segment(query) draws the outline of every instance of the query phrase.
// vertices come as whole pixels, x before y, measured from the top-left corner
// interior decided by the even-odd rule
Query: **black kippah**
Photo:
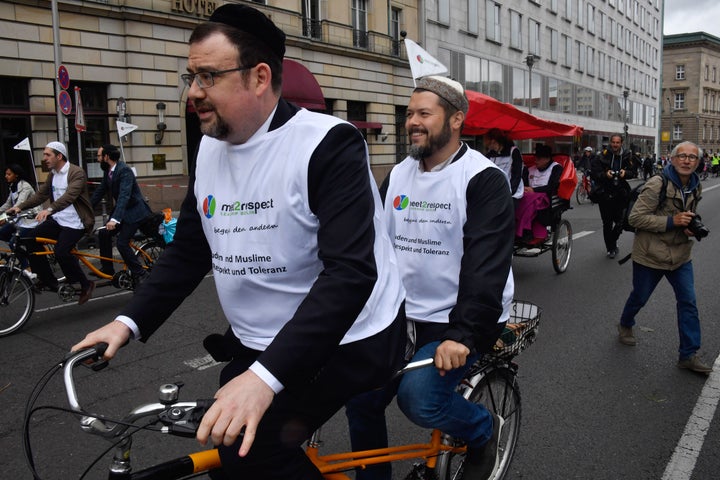
[[[245,5],[235,4],[226,4],[216,8],[208,21],[213,22],[222,23],[231,26],[254,36],[264,43],[282,60],[285,52],[285,34],[264,14],[258,10]]]

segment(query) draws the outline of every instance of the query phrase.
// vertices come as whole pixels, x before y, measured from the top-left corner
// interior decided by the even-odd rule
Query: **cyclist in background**
[[[86,175],[83,169],[69,162],[65,145],[60,142],[50,142],[43,150],[43,159],[50,172],[45,183],[40,186],[38,191],[27,200],[9,209],[7,213],[16,213],[49,201],[49,206],[39,212],[36,217],[39,224],[34,230],[35,237],[43,237],[57,240],[54,251],[54,255],[66,278],[70,283],[79,282],[81,286],[78,304],[82,305],[89,300],[95,287],[95,283],[88,280],[81,268],[78,259],[70,253],[84,234],[91,232],[95,221],[94,215],[88,196]],[[58,281],[53,274],[46,255],[30,255],[30,265],[33,273],[37,274],[39,281],[37,287],[57,291]],[[29,252],[43,251],[44,246],[32,240],[28,245]]]
[[[404,295],[391,242],[382,223],[382,205],[370,172],[367,145],[357,128],[335,117],[302,109],[280,98],[285,35],[265,14],[247,5],[229,3],[215,9],[208,22],[198,25],[189,38],[188,72],[182,76],[204,133],[197,155],[197,166],[181,209],[174,240],[116,320],[88,335],[73,350],[107,341],[109,358],[131,337],[145,342],[212,270],[218,297],[230,325],[225,335],[210,335],[204,344],[217,360],[230,362],[221,370],[220,387],[198,430],[197,439],[203,443],[210,439],[218,447],[224,470],[213,477],[273,480],[322,480],[323,476],[301,449],[303,442],[354,395],[384,385],[403,363],[405,324],[402,302]]]
[[[99,231],[99,238],[100,256],[112,259],[112,236],[117,234],[117,248],[124,261],[127,265],[136,283],[142,280],[146,274],[141,264],[130,246],[130,241],[142,222],[153,213],[144,199],[136,180],[134,172],[126,163],[120,160],[120,150],[112,144],[105,144],[98,151],[97,157],[104,172],[102,181],[91,197],[91,202],[94,208],[101,200],[106,192],[110,192],[115,204],[110,214],[110,218],[103,229]],[[105,260],[101,262],[101,271],[109,276],[114,274],[113,262]]]

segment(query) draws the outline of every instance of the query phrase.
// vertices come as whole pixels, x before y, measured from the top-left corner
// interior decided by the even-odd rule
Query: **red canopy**
[[[481,135],[493,128],[497,128],[507,133],[511,139],[515,140],[559,136],[576,136],[582,134],[583,128],[579,126],[560,123],[548,120],[544,120],[533,115],[522,111],[510,104],[501,102],[493,97],[477,92],[466,90],[466,95],[470,103],[469,111],[466,116],[463,134],[468,135]]]

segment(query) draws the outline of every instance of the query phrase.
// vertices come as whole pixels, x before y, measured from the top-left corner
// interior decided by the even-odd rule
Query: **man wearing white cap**
[[[415,348],[413,361],[434,358],[434,367],[405,373],[398,386],[389,386],[383,391],[362,394],[349,402],[346,407],[354,450],[380,448],[386,434],[383,410],[397,387],[397,403],[408,418],[422,427],[435,428],[467,442],[468,452],[464,466],[464,478],[481,479],[491,478],[497,468],[498,439],[504,420],[481,405],[470,402],[456,392],[456,387],[478,356],[490,351],[507,322],[514,289],[511,267],[514,230],[513,200],[506,176],[498,166],[460,140],[468,103],[461,84],[445,77],[431,76],[418,79],[407,109],[405,126],[410,138],[409,156],[392,170],[381,187],[386,224],[397,254],[400,273],[406,289],[406,313],[411,342]],[[357,472],[357,479],[390,479],[389,466],[380,466]]]
[[[88,196],[86,176],[82,168],[67,161],[67,151],[63,142],[49,142],[43,152],[43,159],[50,172],[46,181],[33,196],[11,209],[14,213],[50,201],[49,205],[38,213],[36,220],[40,222],[33,232],[36,237],[56,239],[54,254],[68,282],[79,282],[81,287],[78,304],[85,304],[91,296],[95,286],[94,282],[89,281],[80,267],[77,259],[70,252],[85,233],[91,233],[94,223],[94,215]],[[56,292],[58,288],[58,281],[54,276],[45,255],[30,255],[30,263],[33,273],[37,274],[40,282],[39,286]],[[43,246],[31,241],[27,249],[32,252],[43,250]]]

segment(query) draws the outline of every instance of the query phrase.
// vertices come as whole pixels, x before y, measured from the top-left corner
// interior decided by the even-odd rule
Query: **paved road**
[[[673,294],[664,282],[638,318],[638,347],[632,348],[618,344],[614,327],[630,288],[631,268],[605,258],[597,206],[580,205],[567,212],[576,236],[572,261],[566,274],[554,274],[549,253],[534,259],[517,258],[514,263],[518,297],[543,306],[542,324],[537,343],[518,358],[523,405],[523,426],[518,450],[508,479],[643,479],[702,480],[716,478],[720,462],[714,451],[720,439],[715,410],[720,389],[720,371],[706,378],[675,368],[677,345]],[[208,278],[148,344],[131,343],[109,367],[98,374],[84,371],[79,393],[90,401],[90,409],[118,416],[132,405],[154,401],[158,384],[183,380],[182,399],[203,398],[213,394],[219,367],[208,360],[200,341],[207,333],[222,331],[226,322],[217,304],[212,277]],[[5,414],[0,421],[0,463],[3,467],[2,479],[32,479],[23,459],[21,438],[23,410],[34,383],[87,331],[103,324],[131,297],[109,286],[97,290],[96,297],[84,306],[62,305],[49,293],[38,297],[38,311],[19,334],[0,339],[0,403]],[[103,441],[86,438],[71,415],[42,409],[34,414],[31,433],[43,479],[74,479],[106,446]],[[720,279],[715,253],[720,227],[720,189],[710,188],[720,182],[712,178],[705,183],[702,217],[713,233],[694,248],[699,307],[703,321],[703,353],[713,363],[720,352],[720,326],[714,321],[720,305],[717,289]],[[142,466],[195,447],[195,442],[142,433],[135,441],[135,454]],[[340,412],[323,431],[327,451],[348,448],[345,419]],[[405,440],[422,435],[393,408],[390,423],[391,437]],[[65,405],[57,380],[52,380],[38,405]],[[632,236],[625,233],[620,242],[621,256],[629,250]],[[106,478],[96,468],[86,478]],[[398,467],[395,478],[400,478],[405,467]]]

